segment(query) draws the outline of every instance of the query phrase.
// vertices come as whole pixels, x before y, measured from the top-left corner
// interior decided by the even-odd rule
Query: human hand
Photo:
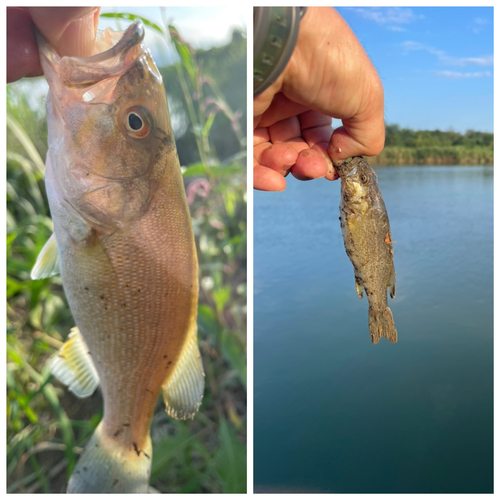
[[[332,180],[338,178],[331,160],[340,161],[352,156],[374,156],[382,150],[385,138],[383,88],[377,73],[356,37],[342,18],[333,8],[309,7],[301,22],[296,46],[289,63],[276,82],[254,99],[254,187],[261,190],[280,191],[286,188],[284,176],[290,173],[301,180],[323,177]],[[343,126],[338,128],[332,134],[331,117],[342,119]]]
[[[7,7],[7,84],[27,76],[39,76],[43,74],[39,61],[38,50],[35,33],[35,25],[45,37],[52,47],[62,56],[87,57],[91,55],[96,34],[99,12],[99,8],[95,7]]]

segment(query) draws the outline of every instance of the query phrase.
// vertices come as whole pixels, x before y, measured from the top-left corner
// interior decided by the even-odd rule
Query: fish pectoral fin
[[[395,298],[396,294],[396,281],[395,270],[393,266],[393,268],[390,277],[388,287],[390,295],[391,299]]]
[[[162,389],[167,414],[173,418],[183,420],[194,417],[202,401],[204,386],[204,374],[202,361],[197,340],[197,336],[196,321],[190,332],[174,369],[166,381]]]
[[[95,368],[86,344],[82,336],[77,327],[74,327],[69,334],[68,338],[59,351],[50,361],[50,365],[51,373],[62,383],[68,386],[68,389],[80,398],[85,398],[93,394],[99,383],[99,377]]]
[[[363,287],[361,279],[356,276],[355,277],[356,291],[359,298],[362,299],[363,297]]]
[[[40,252],[38,256],[35,264],[31,272],[31,280],[37,280],[51,277],[58,274],[59,274],[59,255],[55,233],[53,233]]]

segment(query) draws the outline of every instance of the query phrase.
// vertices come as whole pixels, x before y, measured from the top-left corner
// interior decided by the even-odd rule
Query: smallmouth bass
[[[198,266],[192,228],[162,78],[149,52],[143,45],[144,27],[136,21],[125,32],[98,31],[93,55],[87,58],[61,57],[38,35],[41,64],[49,85],[47,111],[49,147],[46,164],[46,186],[55,232],[42,251],[32,272],[33,279],[44,278],[60,271],[64,288],[76,325],[51,365],[51,371],[79,397],[91,395],[100,382],[104,403],[103,418],[84,450],[69,481],[68,493],[147,492],[152,458],[152,448],[149,429],[158,395],[162,389],[167,413],[174,418],[192,418],[200,406],[204,388],[204,374],[197,341]]]
[[[340,220],[345,249],[354,267],[356,289],[359,299],[363,299],[363,289],[365,290],[369,303],[369,330],[372,342],[376,345],[383,336],[391,342],[397,342],[397,334],[391,310],[388,306],[387,288],[392,299],[396,293],[396,282],[393,258],[393,243],[387,211],[379,188],[376,175],[366,160],[361,157],[354,157],[351,161],[340,164],[334,163],[341,180]]]

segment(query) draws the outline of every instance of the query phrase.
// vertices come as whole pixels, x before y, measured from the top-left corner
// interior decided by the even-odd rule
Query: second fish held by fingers
[[[392,314],[387,302],[387,288],[392,299],[395,297],[396,291],[395,269],[393,259],[393,244],[387,211],[377,181],[377,176],[366,160],[361,157],[354,157],[351,161],[334,165],[341,179],[340,219],[345,248],[354,268],[356,288],[359,298],[363,298],[363,289],[365,290],[369,303],[369,329],[372,343],[376,344],[383,336],[391,342],[397,342],[397,333]]]

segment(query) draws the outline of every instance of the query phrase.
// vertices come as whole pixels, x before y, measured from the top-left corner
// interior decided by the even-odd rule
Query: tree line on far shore
[[[386,138],[385,147],[382,153],[372,159],[372,164],[385,165],[431,164],[440,165],[493,165],[493,133],[469,130],[464,134],[455,131],[427,130],[414,130],[407,128],[402,128],[396,124],[386,124]]]

